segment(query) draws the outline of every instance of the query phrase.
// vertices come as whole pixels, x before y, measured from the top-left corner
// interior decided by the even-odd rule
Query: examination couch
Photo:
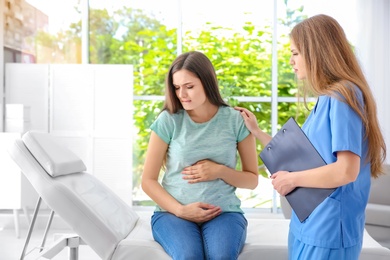
[[[150,225],[150,217],[141,217],[128,205],[103,183],[86,170],[84,163],[70,150],[56,142],[56,137],[45,133],[27,132],[10,147],[9,153],[40,196],[40,200],[44,201],[50,209],[72,228],[72,236],[66,236],[59,238],[66,241],[56,241],[44,247],[41,253],[42,258],[54,253],[53,249],[59,251],[60,245],[71,248],[72,252],[68,258],[77,259],[77,249],[78,245],[90,247],[101,259],[108,260],[143,259],[170,259],[159,244],[153,240]],[[289,219],[267,219],[249,218],[247,240],[239,259],[262,259],[283,260],[287,259],[287,240]],[[366,231],[360,260],[381,260],[390,259],[390,250],[381,246]],[[40,212],[36,209],[33,220]],[[33,221],[28,233],[32,232]]]

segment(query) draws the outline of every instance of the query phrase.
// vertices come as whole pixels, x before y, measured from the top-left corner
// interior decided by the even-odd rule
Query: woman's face
[[[296,47],[295,43],[291,40],[290,42],[291,50],[292,56],[291,54],[290,62],[297,77],[300,80],[306,79],[306,69],[304,60],[301,54]]]
[[[206,94],[205,93],[204,88],[199,78],[195,76],[192,72],[187,70],[183,69],[176,72],[172,75],[173,83],[175,89],[176,95],[179,99],[182,105],[185,110],[193,110],[203,105],[207,100]]]

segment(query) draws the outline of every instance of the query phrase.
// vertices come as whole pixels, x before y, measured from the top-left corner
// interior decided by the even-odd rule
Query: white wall
[[[119,197],[132,206],[132,158],[133,94],[133,71],[131,65],[102,65],[80,64],[73,65],[23,64],[6,64],[6,104],[22,104],[29,107],[30,114],[28,128],[24,127],[22,131],[30,130],[50,133],[58,137],[59,142],[68,147],[84,161],[87,167],[87,171],[93,174],[111,188]],[[31,201],[32,196],[29,191],[22,190],[22,204],[32,209],[35,205],[35,198]]]
[[[357,54],[360,60],[366,76],[377,102],[378,113],[378,117],[385,139],[388,148],[390,149],[390,118],[389,114],[390,108],[390,0],[358,0],[357,4],[359,17],[358,24],[356,25],[359,29],[358,39],[356,45]],[[390,156],[388,156],[387,163],[390,163]]]

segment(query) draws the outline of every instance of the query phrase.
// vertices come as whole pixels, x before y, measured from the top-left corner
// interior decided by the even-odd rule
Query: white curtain
[[[390,65],[390,0],[357,0],[358,22],[358,32],[356,47],[356,51],[367,79],[371,87],[377,102],[378,114],[379,121],[386,140],[387,147],[390,148]],[[390,163],[390,151],[386,163]]]

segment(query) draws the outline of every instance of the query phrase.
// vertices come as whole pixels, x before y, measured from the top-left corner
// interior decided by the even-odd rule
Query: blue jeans
[[[245,243],[247,228],[247,221],[243,214],[234,212],[223,213],[215,218],[205,223],[199,224],[183,219],[179,218],[172,214],[167,212],[155,212],[152,217],[151,222],[153,237],[174,260],[183,259],[187,260],[216,259],[237,259]]]

